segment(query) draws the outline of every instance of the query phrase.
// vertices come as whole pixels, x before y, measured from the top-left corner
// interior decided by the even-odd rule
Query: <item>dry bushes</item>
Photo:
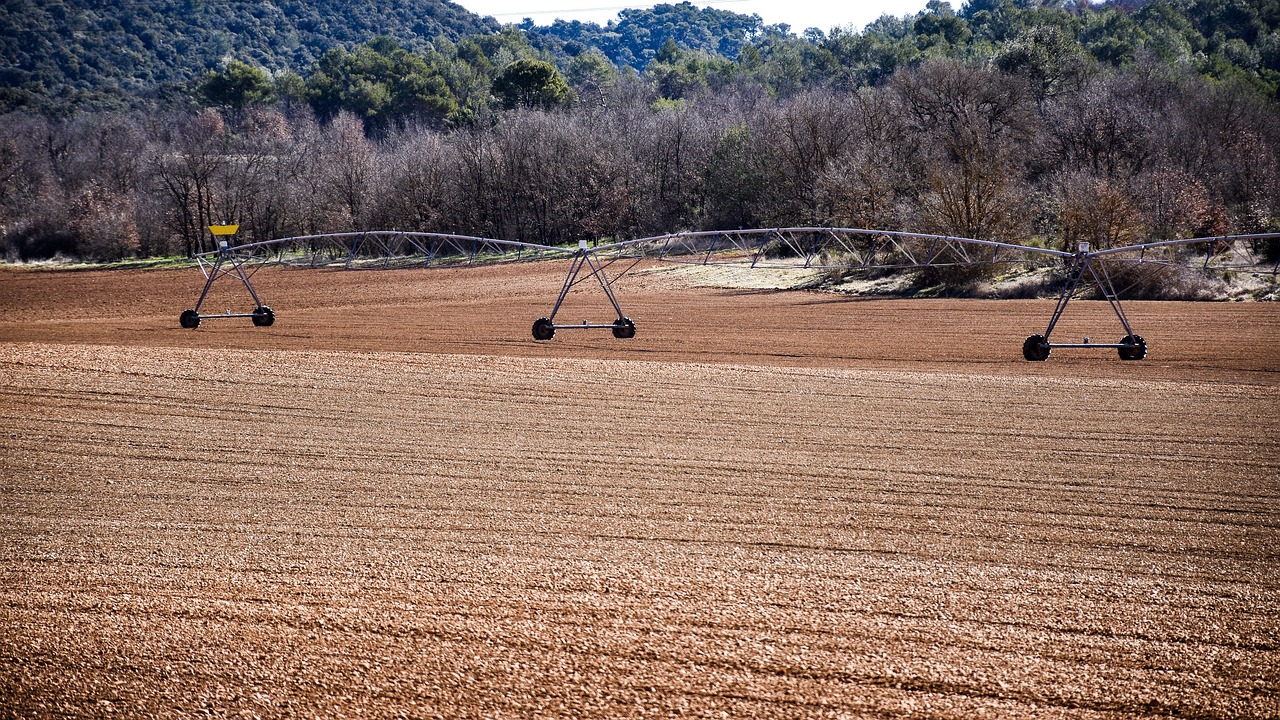
[[[1107,271],[1118,294],[1125,299],[1168,300],[1225,300],[1229,290],[1228,282],[1223,278],[1207,272],[1179,266],[1145,263],[1114,262],[1108,265]]]

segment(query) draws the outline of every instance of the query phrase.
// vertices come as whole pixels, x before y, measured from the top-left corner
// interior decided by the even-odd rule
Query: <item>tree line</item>
[[[720,77],[735,71],[727,63],[735,62],[782,93],[794,85],[852,87],[878,84],[899,69],[942,57],[982,62],[1013,52],[1005,62],[1085,61],[1120,68],[1145,58],[1192,69],[1207,77],[1236,79],[1275,99],[1280,96],[1280,3],[1276,0],[1109,0],[1097,4],[1079,0],[967,0],[958,11],[944,0],[933,0],[914,16],[884,16],[866,27],[798,28],[760,23],[759,17],[692,8],[687,2],[622,13],[620,19],[603,27],[588,23],[558,21],[541,28],[527,21],[520,26],[537,46],[555,55],[561,62],[594,48],[619,67],[628,66],[641,73],[650,68],[667,43],[702,56]],[[1053,58],[1035,47],[1051,39]]]
[[[977,62],[1020,63],[1051,77],[1059,65],[1095,64],[1116,69],[1154,61],[1189,69],[1208,78],[1245,83],[1264,96],[1280,100],[1280,0],[1108,0],[1097,4],[1079,0],[969,0],[957,11],[946,1],[934,0],[921,12],[905,17],[886,16],[862,29],[847,27],[792,29],[785,25],[765,25],[759,18],[682,2],[626,11],[607,24],[556,21],[545,27],[528,20],[505,27],[441,0],[388,0],[374,4],[330,0],[247,3],[222,0],[129,1],[114,4],[108,13],[94,0],[11,0],[0,11],[0,112],[23,108],[47,114],[133,107],[178,109],[204,99],[192,89],[205,73],[225,71],[231,60],[264,75],[284,96],[306,102],[317,89],[304,84],[334,50],[358,52],[359,44],[379,35],[414,54],[432,76],[444,81],[453,100],[469,111],[488,103],[487,91],[495,73],[521,57],[552,63],[566,76],[576,73],[662,74],[668,94],[741,82],[754,82],[777,97],[819,87],[850,88],[880,85],[898,70],[942,57]],[[452,117],[465,123],[473,117],[465,111]]]
[[[1275,105],[1246,83],[1208,79],[1193,69],[1149,60],[1118,69],[1054,57],[1054,34],[1028,37],[1024,54],[979,61],[941,57],[898,69],[878,84],[853,87],[818,85],[780,94],[741,76],[716,86],[693,83],[674,94],[663,73],[579,75],[559,79],[573,103],[513,94],[511,104],[476,105],[467,123],[441,124],[431,108],[384,123],[341,102],[325,109],[281,98],[199,109],[82,113],[66,118],[15,112],[0,118],[0,242],[6,257],[23,260],[63,255],[99,260],[195,253],[210,248],[209,223],[239,222],[244,242],[319,232],[376,229],[450,232],[543,243],[636,237],[678,230],[810,225],[901,229],[1068,247],[1084,240],[1103,245],[1180,236],[1280,230],[1280,120]],[[372,50],[387,57],[397,50],[384,44]],[[526,86],[556,79],[544,73]]]

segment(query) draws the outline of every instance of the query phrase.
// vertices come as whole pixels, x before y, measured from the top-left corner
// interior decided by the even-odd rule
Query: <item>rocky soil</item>
[[[1021,360],[1021,339],[1043,329],[1053,305],[1042,301],[875,300],[802,292],[691,287],[674,274],[641,268],[618,283],[619,299],[640,330],[633,340],[565,328],[549,343],[531,340],[529,325],[549,310],[565,268],[541,264],[477,269],[369,272],[263,270],[254,280],[278,319],[269,329],[225,318],[183,331],[176,320],[202,287],[198,271],[67,272],[0,270],[0,717],[107,716],[536,717],[1280,717],[1280,306],[1255,303],[1132,303],[1129,318],[1151,346],[1148,360],[1123,363],[1109,350],[1058,350],[1046,364]],[[1104,303],[1071,306],[1061,337],[1113,342],[1122,334]],[[597,288],[581,285],[560,321],[609,320]],[[210,307],[241,312],[252,306],[241,289],[222,288]]]

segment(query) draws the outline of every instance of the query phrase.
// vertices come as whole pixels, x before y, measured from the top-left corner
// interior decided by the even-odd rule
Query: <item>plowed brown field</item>
[[[201,289],[197,271],[0,271],[0,716],[643,717],[1280,717],[1280,308],[1272,304],[1132,303],[1129,316],[1152,349],[1144,362],[1120,362],[1113,351],[1058,350],[1046,364],[1021,360],[1022,338],[1043,330],[1053,303],[853,299],[823,294],[695,288],[660,270],[627,275],[617,287],[637,338],[566,329],[544,344],[529,338],[531,320],[548,312],[565,267],[544,264],[463,270],[352,272],[265,269],[255,279],[278,323],[257,329],[246,320],[209,320],[193,332],[176,323]],[[1074,303],[1058,337],[1114,342],[1122,333],[1104,303]],[[584,284],[574,295],[566,317],[608,320],[601,298]],[[240,291],[218,293],[211,307],[243,312],[252,305]]]

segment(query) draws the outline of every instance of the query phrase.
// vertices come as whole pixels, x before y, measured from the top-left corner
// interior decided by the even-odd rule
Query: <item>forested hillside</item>
[[[1084,239],[1099,246],[1179,236],[1280,230],[1279,0],[1158,0],[1140,5],[1058,5],[996,0],[973,0],[957,12],[940,2],[909,18],[883,18],[867,28],[793,34],[754,19],[680,4],[627,13],[611,26],[495,27],[470,36],[385,34],[335,46],[309,45],[305,64],[269,64],[250,54],[235,54],[114,112],[40,103],[0,116],[0,252],[15,260],[64,255],[100,259],[191,253],[208,247],[210,222],[239,222],[245,241],[302,233],[383,228],[452,232],[551,243],[638,236],[678,230],[789,225],[837,225],[925,231],[1069,247]]]
[[[940,57],[1037,65],[1033,72],[1050,73],[1081,59],[1119,68],[1152,58],[1211,77],[1239,79],[1274,98],[1280,85],[1280,0],[1120,0],[1094,5],[1078,0],[971,0],[957,14],[947,3],[936,0],[915,17],[885,17],[865,28],[820,28],[798,36],[785,26],[764,26],[759,17],[681,3],[622,11],[618,20],[606,24],[556,21],[546,27],[527,22],[510,27],[538,58],[556,63],[563,73],[581,56],[605,58],[612,69],[656,72],[654,62],[661,63],[669,86],[716,85],[746,73],[783,93],[817,85],[852,87],[882,82],[897,69]],[[457,41],[495,35],[498,25],[445,0],[391,0],[375,3],[340,0],[245,2],[238,0],[127,0],[106,4],[90,0],[8,0],[0,11],[0,111],[24,106],[53,111],[155,104],[180,107],[203,74],[239,60],[272,76],[309,75],[327,51],[351,48],[383,35],[412,53],[445,56],[427,59],[444,75]],[[475,60],[492,50],[493,41],[481,41],[485,48],[462,59]]]
[[[240,0],[117,0],[107,3],[96,0],[5,0],[0,9],[0,109],[26,104],[44,105],[52,102],[94,106],[132,105],[138,96],[168,98],[185,93],[200,75],[234,58],[271,71],[304,70],[331,48],[358,44],[380,34],[394,38],[407,47],[421,51],[434,38],[454,39],[498,30],[493,19],[482,19],[448,0],[380,0],[374,3],[345,0],[275,0],[271,2],[247,2]]]
[[[674,4],[661,4],[648,8],[621,10],[617,21],[612,21],[603,27],[594,23],[556,20],[548,26],[537,26],[527,20],[519,26],[537,43],[541,39],[554,52],[572,57],[591,48],[598,50],[618,66],[628,66],[640,72],[652,61],[663,46],[670,42],[683,49],[719,55],[731,60],[736,59],[742,48],[767,34],[784,36],[789,32],[787,26],[766,26],[757,15],[744,15],[713,8],[696,8],[687,1]]]

